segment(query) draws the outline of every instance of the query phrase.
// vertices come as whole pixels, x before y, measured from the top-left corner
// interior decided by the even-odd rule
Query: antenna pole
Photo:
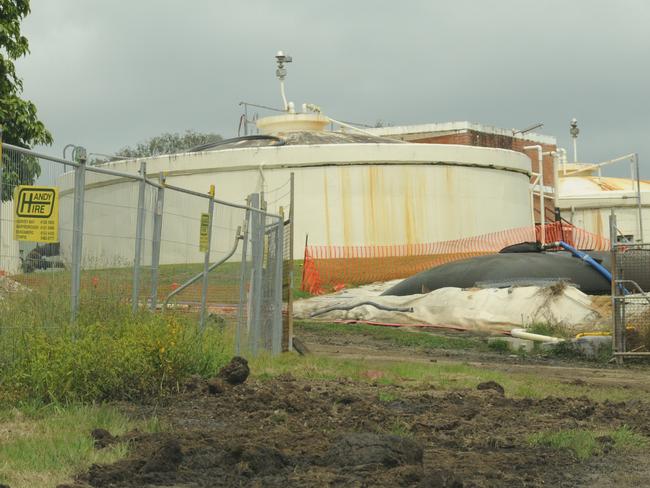
[[[278,51],[275,57],[277,62],[276,76],[280,82],[280,89],[283,102],[283,107],[285,112],[287,112],[289,108],[285,92],[285,88],[284,81],[286,77],[287,71],[284,64],[292,62],[292,57],[285,55],[283,51]]]
[[[570,133],[572,137],[573,141],[573,162],[577,164],[577,137],[580,131],[579,130],[577,124],[577,119],[573,118],[570,123]]]

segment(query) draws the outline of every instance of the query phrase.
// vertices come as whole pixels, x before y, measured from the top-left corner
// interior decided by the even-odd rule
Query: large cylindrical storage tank
[[[650,183],[646,181],[640,181],[640,200],[641,206],[639,208],[639,194],[636,181],[628,178],[617,178],[588,175],[560,176],[558,182],[558,198],[557,205],[561,210],[562,216],[576,226],[596,234],[610,238],[609,217],[612,211],[616,214],[617,226],[622,235],[628,240],[650,242]]]
[[[213,183],[219,199],[243,204],[247,195],[263,188],[269,196],[272,189],[285,188],[280,193],[287,192],[291,172],[295,174],[295,258],[302,258],[306,234],[310,244],[352,246],[416,244],[461,238],[531,225],[530,190],[530,159],[524,154],[510,150],[459,145],[406,143],[369,135],[323,131],[322,125],[304,124],[310,116],[280,116],[295,121],[267,120],[266,131],[281,140],[269,138],[241,139],[201,151],[146,159],[147,173],[153,178],[163,171],[169,184],[205,193]],[[101,184],[87,187],[86,198],[111,202],[118,193],[111,192],[110,178],[101,176]],[[109,228],[116,224],[110,219],[86,221],[88,231],[108,235],[121,230]],[[131,173],[138,172],[140,161],[121,161],[105,164],[106,168]],[[268,198],[270,212],[277,213],[279,204]],[[124,181],[114,178],[116,189],[123,192]],[[174,258],[163,251],[161,262],[173,262]],[[132,244],[123,250],[125,256],[132,256]],[[200,215],[204,208],[183,209]],[[62,211],[62,220],[72,213]],[[122,195],[132,201],[133,193]],[[188,232],[187,228],[179,227],[177,232]]]

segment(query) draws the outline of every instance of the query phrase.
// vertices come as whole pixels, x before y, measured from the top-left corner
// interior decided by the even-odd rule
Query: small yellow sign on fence
[[[199,247],[199,251],[204,253],[208,251],[208,233],[210,222],[210,218],[208,213],[202,213],[200,221],[200,232]]]
[[[14,194],[14,240],[47,243],[58,242],[59,194],[57,187],[27,186],[23,185],[15,187]]]

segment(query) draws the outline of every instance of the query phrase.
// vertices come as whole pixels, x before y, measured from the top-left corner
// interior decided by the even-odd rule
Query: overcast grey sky
[[[641,157],[643,177],[650,179],[650,0],[518,0],[374,1],[238,0],[32,0],[32,12],[22,26],[30,42],[31,54],[17,64],[24,81],[25,96],[36,103],[41,118],[54,135],[55,145],[45,151],[59,155],[65,143],[83,144],[92,152],[113,152],[166,131],[215,131],[226,137],[236,136],[242,100],[279,107],[281,103],[275,72],[274,53],[281,48],[295,59],[288,67],[287,96],[299,106],[304,102],[317,103],[331,117],[372,124],[381,120],[395,125],[465,120],[507,128],[523,127],[539,121],[546,123],[540,132],[556,136],[559,144],[569,148],[568,121],[575,116],[580,123],[579,154],[581,160],[598,161],[637,151]]]

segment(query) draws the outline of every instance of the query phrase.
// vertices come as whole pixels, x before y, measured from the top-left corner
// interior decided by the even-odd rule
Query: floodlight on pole
[[[580,132],[578,126],[577,118],[573,118],[570,123],[570,134],[573,140],[573,162],[576,163],[577,161],[577,138]]]
[[[289,107],[286,97],[285,92],[284,81],[287,75],[287,71],[285,67],[285,63],[292,63],[292,57],[287,55],[282,51],[278,51],[276,55],[276,60],[277,64],[276,75],[280,83],[281,94],[283,102],[284,111],[288,111]]]

